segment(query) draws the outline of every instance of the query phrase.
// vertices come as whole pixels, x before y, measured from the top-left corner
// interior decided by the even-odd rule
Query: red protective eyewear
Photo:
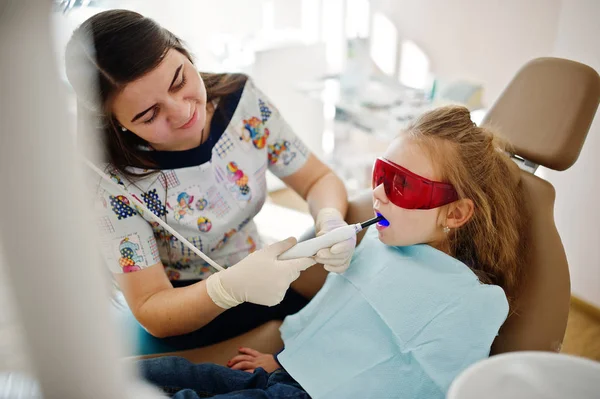
[[[407,209],[433,209],[450,203],[458,200],[458,195],[454,188],[451,184],[432,181],[416,174],[384,158],[379,158],[374,162],[372,182],[373,189],[383,184],[387,196],[394,205]]]

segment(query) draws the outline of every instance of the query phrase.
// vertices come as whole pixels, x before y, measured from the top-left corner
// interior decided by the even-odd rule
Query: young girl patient
[[[373,211],[387,220],[369,228],[357,249],[349,269],[343,274],[330,273],[323,288],[302,311],[286,318],[281,328],[285,349],[275,357],[244,348],[226,367],[209,364],[195,365],[181,358],[167,356],[140,362],[143,377],[175,394],[174,398],[218,397],[227,398],[443,398],[452,380],[465,368],[489,355],[490,348],[516,297],[523,263],[522,210],[518,168],[505,154],[501,145],[491,131],[474,125],[466,108],[451,106],[427,112],[391,143],[386,153],[375,161],[372,180]]]

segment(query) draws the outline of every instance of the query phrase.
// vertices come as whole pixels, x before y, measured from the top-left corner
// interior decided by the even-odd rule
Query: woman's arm
[[[299,170],[292,174],[281,179],[308,202],[310,212],[316,222],[317,216],[322,209],[333,208],[339,210],[342,220],[345,216],[348,209],[347,191],[343,183],[335,173],[315,156],[311,154],[306,162]],[[292,288],[306,298],[312,298],[321,288],[329,272],[321,264],[316,267],[312,267],[302,272],[299,279],[292,283]]]
[[[315,260],[307,257],[288,260],[278,260],[279,255],[292,247],[297,241],[291,238],[273,244],[252,253],[234,265],[210,275],[207,279],[187,287],[173,288],[165,275],[163,266],[159,263],[142,270],[116,275],[117,280],[133,313],[140,323],[154,336],[161,337],[184,334],[199,329],[212,320],[226,309],[248,302],[265,306],[274,306],[282,301],[291,283],[297,279],[302,271],[315,264]]]
[[[196,330],[206,325],[225,310],[214,303],[208,295],[205,280],[186,287],[173,288],[165,273],[161,262],[150,267],[135,272],[122,274],[114,274],[116,280],[123,292],[126,300],[135,317],[153,336],[161,338],[188,333]]]
[[[348,205],[346,188],[340,178],[327,166],[316,157],[311,154],[306,162],[299,170],[288,176],[281,179],[308,202],[310,212],[315,220],[320,210],[326,208],[334,208],[338,210],[344,218],[346,214]]]

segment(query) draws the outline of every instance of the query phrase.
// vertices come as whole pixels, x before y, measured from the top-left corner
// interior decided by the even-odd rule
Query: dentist
[[[78,98],[78,111],[92,117],[100,128],[104,169],[111,179],[142,200],[151,211],[226,269],[218,273],[122,196],[97,182],[98,224],[103,236],[103,254],[135,318],[153,336],[166,340],[171,347],[178,350],[209,345],[242,334],[270,320],[280,320],[304,307],[308,299],[289,287],[305,269],[319,262],[329,271],[342,272],[348,267],[355,245],[355,238],[320,251],[315,257],[281,261],[276,257],[296,243],[292,238],[263,249],[253,219],[264,203],[267,195],[265,175],[268,169],[305,199],[315,220],[315,232],[319,235],[346,224],[347,194],[342,181],[307,149],[266,96],[245,75],[198,72],[190,54],[178,38],[152,20],[132,11],[112,10],[94,15],[76,29],[66,48],[66,74]],[[86,71],[91,70],[99,92],[98,101],[85,95],[90,83]]]

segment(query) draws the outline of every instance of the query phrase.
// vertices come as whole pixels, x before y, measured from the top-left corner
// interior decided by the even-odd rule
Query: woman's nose
[[[191,105],[189,102],[182,99],[174,99],[169,103],[168,110],[168,120],[172,127],[177,128],[183,125],[188,122],[192,115],[191,112]]]

